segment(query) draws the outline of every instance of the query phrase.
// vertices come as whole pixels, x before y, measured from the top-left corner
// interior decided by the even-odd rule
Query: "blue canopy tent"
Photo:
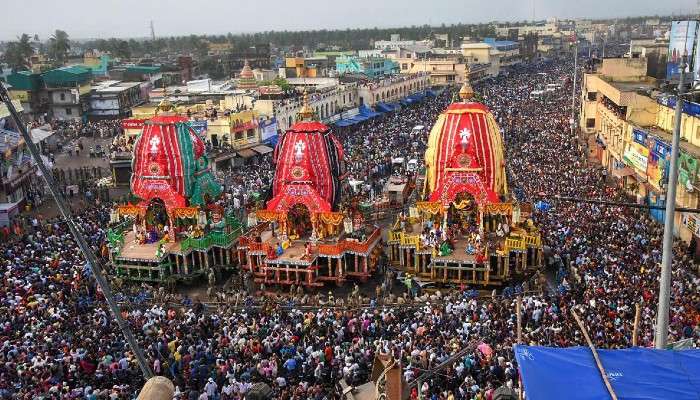
[[[434,97],[438,96],[436,95],[438,94],[431,89],[427,89],[425,95],[427,96]]]
[[[388,113],[386,112],[391,112],[395,111],[395,107],[389,104],[381,102],[377,102],[375,107],[378,111]]]
[[[599,356],[613,390],[619,399],[700,399],[700,350],[688,350],[676,351],[641,348],[631,348],[619,350],[597,350]],[[588,400],[609,399],[610,397],[590,349],[586,347],[557,348],[517,345],[514,350],[521,374],[525,393],[528,399],[553,399]]]
[[[375,111],[364,105],[359,106],[359,112],[360,114],[369,118],[373,118],[377,116],[381,115],[381,113]]]

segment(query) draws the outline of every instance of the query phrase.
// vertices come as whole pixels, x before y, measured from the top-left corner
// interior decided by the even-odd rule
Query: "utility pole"
[[[574,27],[574,65],[573,74],[572,97],[571,113],[570,124],[572,137],[575,133],[576,122],[575,119],[575,110],[576,88],[577,84],[578,54],[578,37],[577,39],[575,24]]]
[[[683,103],[683,98],[685,71],[687,64],[687,49],[679,64],[680,75],[676,100],[675,121],[672,142],[669,177],[667,184],[665,212],[662,261],[661,268],[659,298],[658,303],[655,340],[655,349],[665,349],[668,339],[669,310],[670,306],[671,273],[673,258],[674,220],[676,204],[676,189],[678,177],[678,165],[680,134]]]

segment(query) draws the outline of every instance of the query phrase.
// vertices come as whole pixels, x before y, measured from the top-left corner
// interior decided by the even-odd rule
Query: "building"
[[[415,41],[417,40],[401,40],[399,34],[392,34],[389,40],[382,40],[374,42],[374,48],[378,50],[397,50],[401,48],[405,48],[416,45],[422,45],[430,47],[433,45],[429,40]]]
[[[487,43],[472,42],[474,43],[463,43],[460,47],[465,61],[470,64],[481,64],[488,65],[488,70],[487,74],[492,77],[498,76],[500,72],[502,53],[493,46]]]
[[[29,120],[42,122],[48,117],[49,107],[49,98],[47,93],[43,88],[43,82],[40,74],[29,71],[18,71],[7,75],[7,83],[10,85],[9,90],[10,96],[14,99],[19,101],[24,111],[23,116]]]
[[[417,92],[427,90],[431,85],[431,79],[430,74],[423,72],[398,75],[390,78],[386,78],[376,82],[369,82],[361,84],[357,87],[357,93],[359,105],[363,105],[373,107],[380,103],[394,103]]]
[[[26,203],[28,194],[36,168],[32,163],[28,152],[25,147],[16,127],[5,104],[0,103],[0,226],[8,226],[19,213]],[[13,104],[19,113],[23,111],[20,101],[13,99]]]
[[[497,40],[493,38],[484,38],[484,43],[488,44],[500,52],[500,63],[501,67],[506,67],[514,65],[520,63],[522,60],[520,53],[520,48],[519,43],[515,41],[505,40]]]
[[[93,118],[120,118],[129,116],[131,112],[131,108],[140,104],[144,101],[140,87],[140,82],[131,82],[105,81],[93,87],[89,99],[89,116]]]
[[[92,73],[90,69],[79,66],[71,66],[50,70],[40,75],[49,99],[51,117],[58,120],[63,120],[80,119],[86,116],[89,106],[89,99],[92,88],[90,84],[92,77]]]
[[[447,59],[403,59],[397,60],[400,66],[400,70],[402,74],[428,74],[431,86],[438,85],[461,84],[464,76],[465,64],[461,56]],[[474,82],[480,79],[473,79]]]
[[[286,78],[310,78],[325,77],[329,76],[329,72],[334,69],[335,65],[330,63],[329,58],[322,56],[316,57],[285,57],[284,76]]]
[[[334,85],[320,85],[309,91],[309,106],[313,109],[319,120],[329,123],[346,115],[353,112],[361,104],[358,95],[357,83],[350,83],[340,84],[336,82]],[[264,115],[275,118],[279,129],[284,131],[290,128],[296,120],[298,114],[303,105],[302,97],[298,97],[293,99],[275,100],[269,100],[259,99],[255,102],[254,109]]]
[[[668,179],[668,157],[670,153],[675,116],[675,98],[660,95],[655,78],[647,77],[647,58],[623,58],[619,59],[605,59],[597,72],[584,75],[580,115],[581,130],[588,138],[592,149],[591,156],[599,161],[641,203],[660,206],[664,205]],[[698,177],[700,162],[700,104],[685,103],[682,115],[679,172],[679,180],[677,184],[677,206],[695,208],[699,202],[700,184]],[[700,240],[700,223],[694,214],[676,213],[676,234],[685,241]],[[664,210],[650,210],[651,217],[662,223],[664,216]]]
[[[340,74],[363,74],[370,78],[375,78],[393,75],[399,72],[398,63],[390,59],[381,57],[370,57],[360,58],[352,56],[336,57],[336,71]]]

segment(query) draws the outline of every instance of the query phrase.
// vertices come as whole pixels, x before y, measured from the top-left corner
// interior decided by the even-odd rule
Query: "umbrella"
[[[477,348],[481,353],[488,357],[489,357],[493,354],[493,350],[490,345],[489,345],[485,343],[482,343],[478,345]]]

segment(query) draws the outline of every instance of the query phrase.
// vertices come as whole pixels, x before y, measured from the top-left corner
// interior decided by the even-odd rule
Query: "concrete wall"
[[[604,59],[602,66],[599,72],[611,81],[626,82],[633,82],[642,80],[646,77],[647,69],[647,58],[612,58],[610,59]]]

